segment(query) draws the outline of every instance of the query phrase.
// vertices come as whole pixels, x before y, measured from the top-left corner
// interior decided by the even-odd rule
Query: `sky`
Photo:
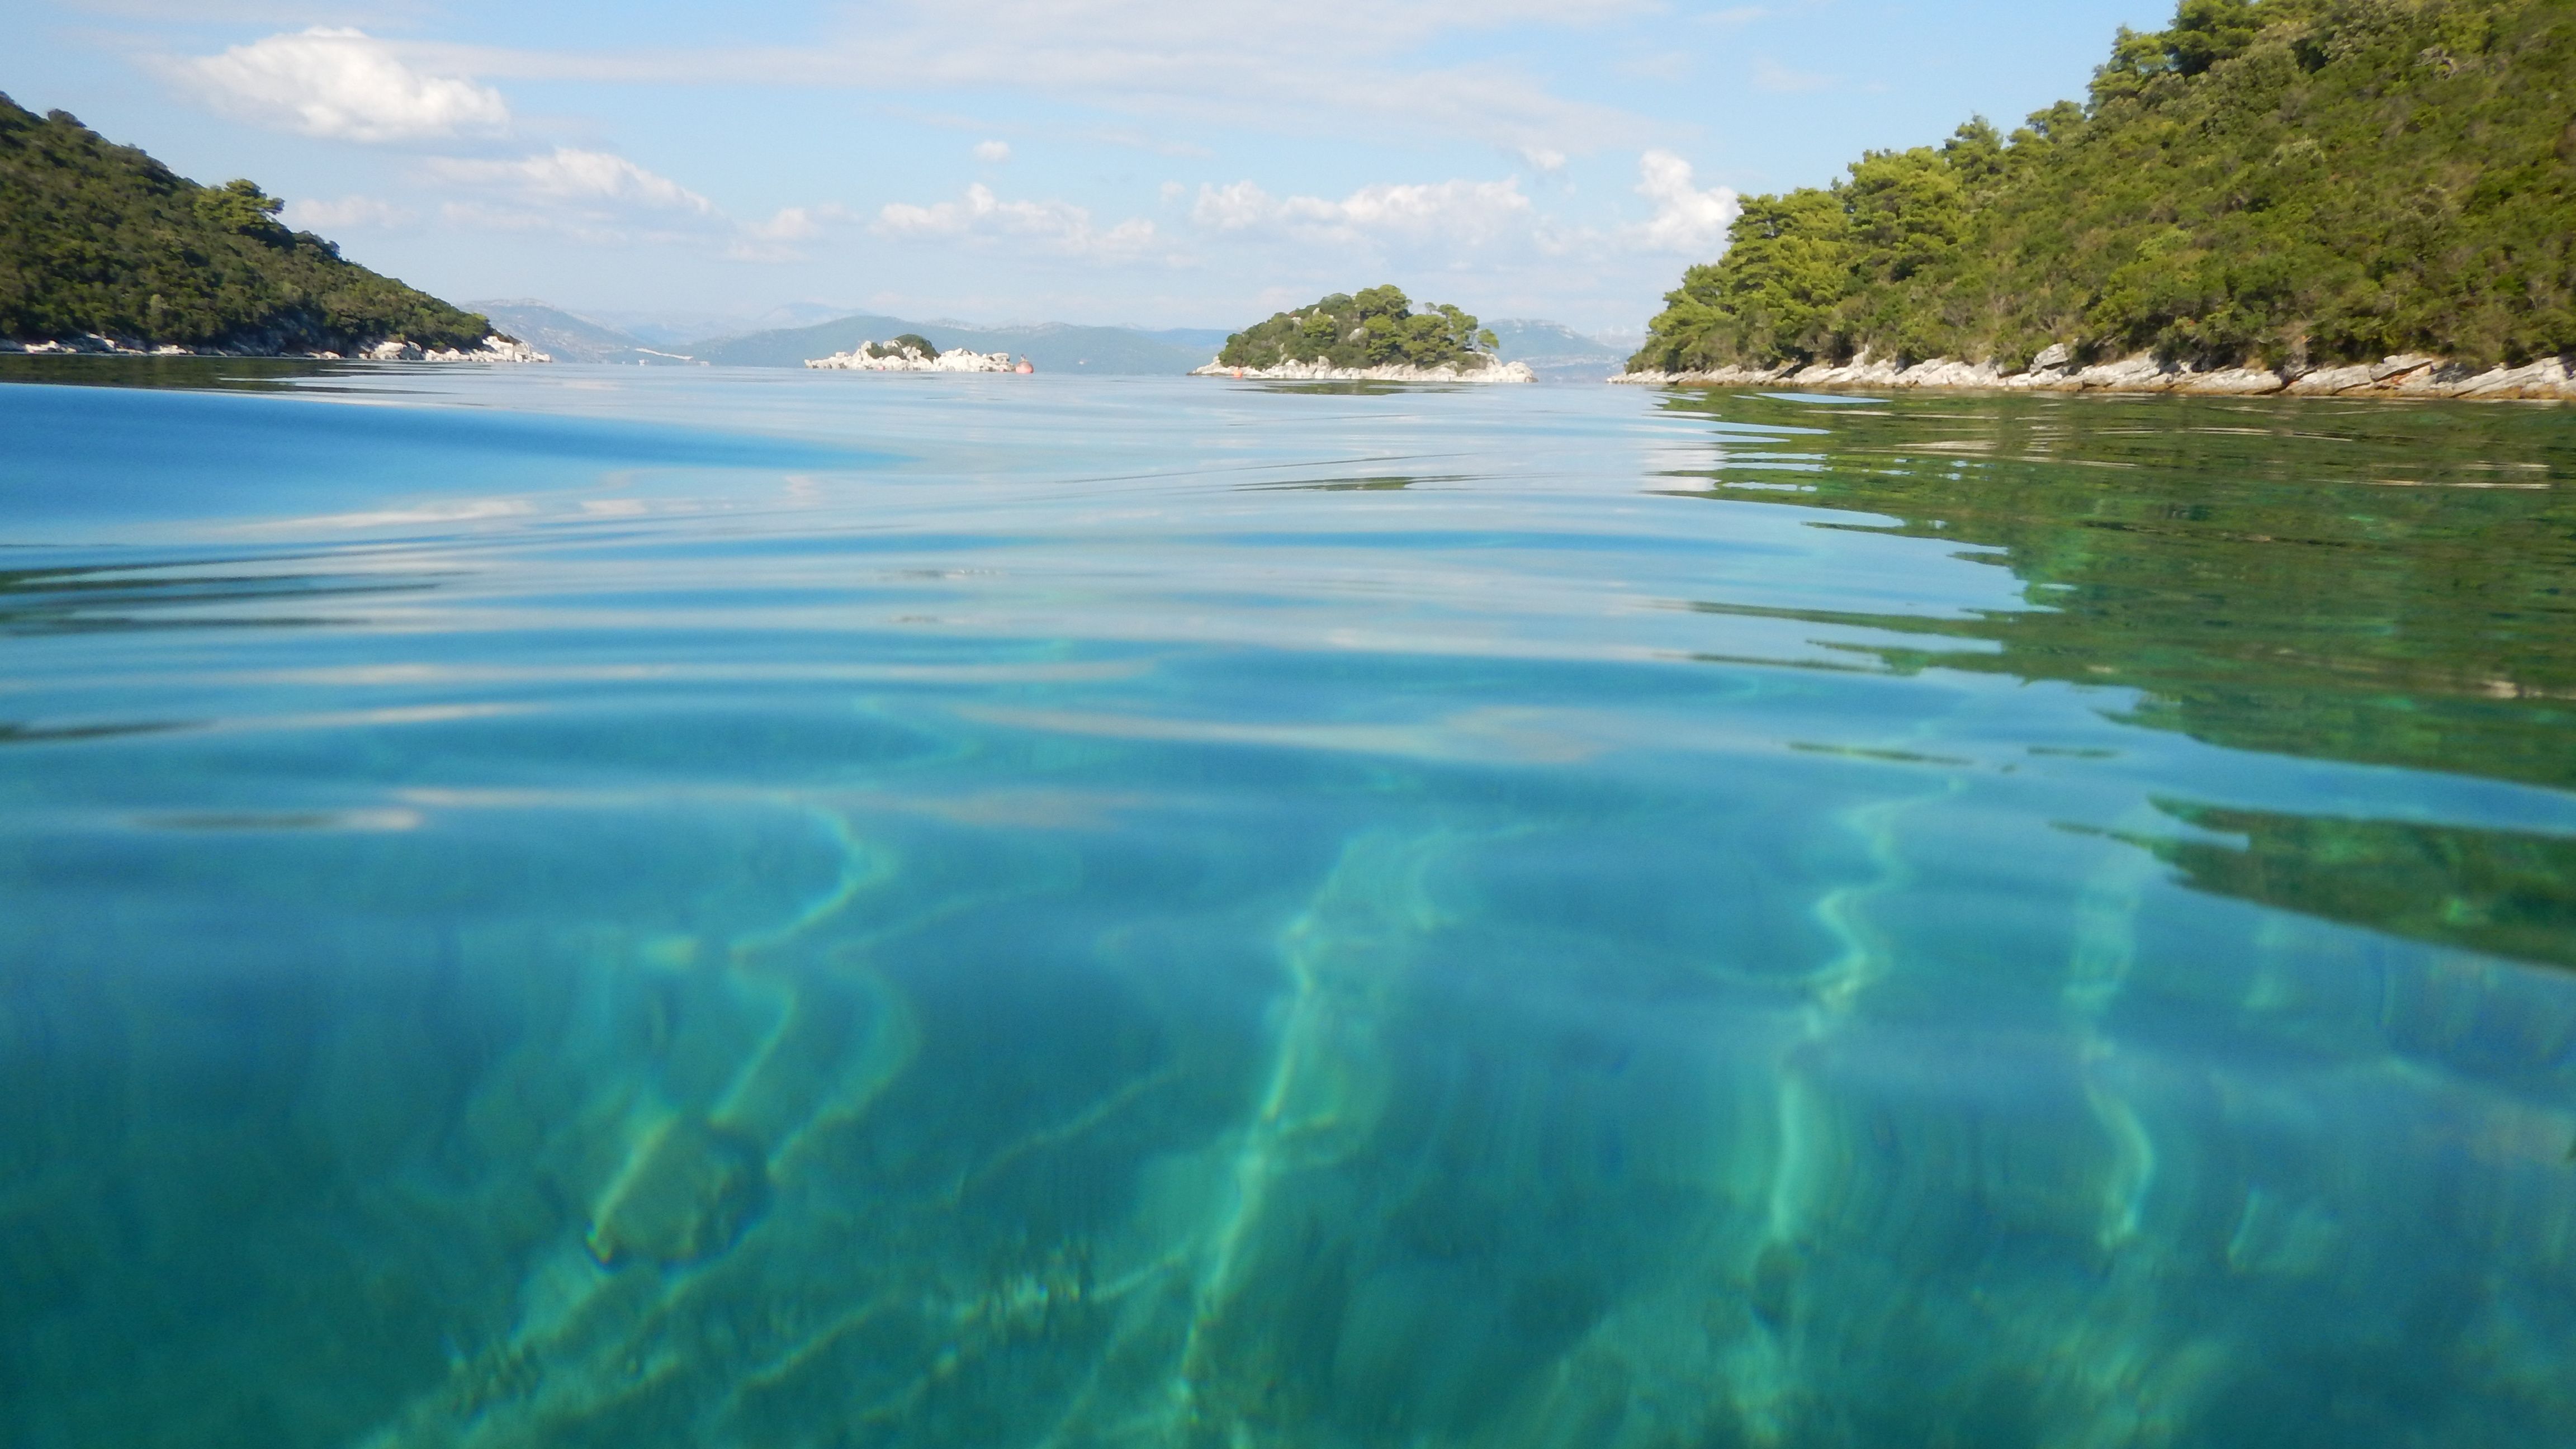
[[[2008,124],[2082,88],[2120,26],[2162,28],[2172,0],[1709,0],[781,0],[759,5],[626,0],[0,0],[0,90],[34,110],[59,109],[205,183],[245,175],[289,202],[286,221],[340,241],[347,256],[452,300],[532,298],[596,316],[718,331],[861,311],[990,324],[1037,321],[1233,328],[1328,293],[1384,283],[1491,318],[1547,318],[1614,339],[1635,337],[1688,264],[1717,257],[1739,196],[1828,182],[1865,150],[1936,143],[1973,114]]]

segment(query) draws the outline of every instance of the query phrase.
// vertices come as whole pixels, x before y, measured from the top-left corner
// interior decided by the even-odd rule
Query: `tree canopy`
[[[873,358],[894,358],[913,355],[925,361],[940,356],[939,350],[925,336],[907,331],[885,342],[871,342],[858,349],[862,355]]]
[[[1352,294],[1333,294],[1294,312],[1283,312],[1228,339],[1217,360],[1225,366],[1258,367],[1322,360],[1335,367],[1362,368],[1399,365],[1427,368],[1450,364],[1487,365],[1498,342],[1492,332],[1481,329],[1476,317],[1443,303],[1417,313],[1402,290],[1383,284]]]
[[[335,244],[277,222],[282,203],[245,179],[210,188],[178,176],[138,149],[112,145],[59,109],[41,118],[0,95],[0,337],[29,340],[70,338],[92,333],[149,343],[262,351],[347,350],[392,337],[427,347],[476,347],[493,331],[487,320],[340,258]]]
[[[2084,360],[2146,351],[2199,366],[2316,365],[2423,351],[2475,364],[2520,364],[2576,345],[2576,0],[2183,0],[2170,29],[2121,32],[2082,104],[2062,100],[2008,135],[1976,118],[1939,146],[1867,153],[1831,186],[1747,199],[1722,260],[1689,268],[1630,367],[1681,370],[1847,360],[1861,352],[1908,363],[1942,355],[2017,367],[2058,342]]]

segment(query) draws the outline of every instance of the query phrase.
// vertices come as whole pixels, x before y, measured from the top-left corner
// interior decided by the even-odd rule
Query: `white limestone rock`
[[[2240,396],[2260,396],[2284,391],[2288,380],[2280,373],[2269,369],[2251,368],[2234,368],[2202,373],[2182,373],[2173,384],[2173,390],[2199,395]]]
[[[1865,350],[1847,364],[1813,364],[1790,375],[1786,381],[1794,386],[1820,388],[1841,387],[1880,388],[1895,386],[1901,370],[1893,363],[1874,360]]]
[[[1238,368],[1215,361],[1191,372],[1191,376],[1221,376],[1257,380],[1531,383],[1536,380],[1534,371],[1524,362],[1505,363],[1488,358],[1483,366],[1463,369],[1452,363],[1426,369],[1406,364],[1359,368],[1337,367],[1320,358],[1310,362],[1287,362],[1269,367]]]
[[[2150,354],[2139,354],[2129,357],[2085,367],[2074,375],[2073,382],[2077,389],[2089,391],[2156,392],[2173,390],[2180,371],[2160,363]]]
[[[290,356],[321,360],[342,360],[342,353],[327,350],[292,353],[260,348],[194,348],[177,344],[153,344],[98,333],[68,339],[0,340],[0,352],[33,355],[69,355],[76,354],[165,357],[190,356]],[[390,337],[361,347],[352,355],[360,360],[510,363],[548,363],[554,359],[523,342],[493,334],[475,348],[424,350],[406,339]]]
[[[2458,385],[2473,376],[2464,368],[2436,362],[2417,367],[2378,385],[2378,391],[2393,391],[2396,395],[2410,397],[2440,397],[2450,395]]]
[[[453,348],[425,350],[405,339],[397,338],[383,340],[363,349],[355,355],[364,360],[381,362],[404,361],[509,363],[521,364],[551,362],[553,358],[527,344],[495,334],[486,337],[480,346],[471,350]],[[316,353],[316,357],[327,357],[332,354]]]
[[[2033,369],[2004,376],[1999,385],[2010,390],[2068,391],[2081,390],[2077,371],[2070,365]]]
[[[2498,368],[2463,381],[2453,395],[2468,398],[2576,397],[2576,371],[2566,358],[2549,358],[2518,368]]]
[[[804,362],[808,369],[889,372],[1010,373],[1017,366],[1008,352],[978,353],[962,348],[954,348],[933,357],[909,346],[897,348],[891,343],[867,343],[854,350]],[[889,348],[889,355],[871,355],[871,348]]]
[[[2000,385],[2003,377],[1991,363],[1972,363],[1943,358],[1918,363],[1900,373],[1895,380],[1895,386],[1907,388],[1990,388]]]
[[[468,351],[448,350],[425,355],[431,360],[523,364],[552,363],[553,357],[524,342],[494,334],[486,337],[480,348]]]
[[[2367,387],[2372,383],[2372,368],[2367,365],[2351,365],[2308,372],[2291,381],[2286,391],[2295,396],[2332,396]]]
[[[1792,365],[1768,369],[1733,366],[1686,372],[1643,370],[1612,377],[1611,382],[1636,385],[1893,389],[1923,388],[2063,392],[2097,391],[2127,394],[2179,393],[2204,396],[2370,397],[2576,400],[2576,355],[2546,358],[2518,366],[2478,370],[2428,355],[2405,353],[2374,363],[2315,369],[2252,366],[2198,371],[2144,354],[2081,367],[2074,366],[2072,348],[2057,343],[2039,353],[2029,370],[2007,374],[1991,363],[1937,357],[1900,368],[1862,356],[1842,364]]]

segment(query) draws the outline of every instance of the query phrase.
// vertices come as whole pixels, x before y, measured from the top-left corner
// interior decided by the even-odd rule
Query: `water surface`
[[[2554,406],[1271,387],[1190,380],[46,363],[0,387],[0,1430],[21,1446],[1635,1446],[2435,1446],[2576,1441],[2576,445],[2576,415]]]

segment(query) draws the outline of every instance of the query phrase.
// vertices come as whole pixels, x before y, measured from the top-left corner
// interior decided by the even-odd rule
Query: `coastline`
[[[39,356],[76,356],[284,358],[314,360],[476,362],[527,364],[552,363],[553,357],[523,342],[496,335],[487,336],[479,349],[424,349],[402,338],[387,339],[364,345],[349,352],[217,347],[191,348],[174,344],[150,345],[100,334],[86,334],[74,340],[46,339],[34,340],[0,339],[0,354]]]
[[[1216,376],[1254,380],[1436,382],[1495,383],[1532,383],[1537,378],[1525,362],[1497,363],[1471,371],[1461,371],[1450,363],[1427,369],[1405,364],[1358,368],[1336,367],[1320,360],[1312,363],[1289,362],[1267,367],[1236,368],[1217,362],[1192,370],[1188,376]]]
[[[2008,374],[1991,364],[1940,358],[1903,367],[1863,356],[1846,365],[1786,365],[1770,369],[1730,367],[1705,371],[1620,373],[1607,379],[1612,384],[1723,387],[1775,387],[2153,394],[2507,400],[2576,400],[2576,355],[2547,358],[2516,368],[2480,368],[2427,355],[2402,354],[2374,363],[2315,368],[2237,368],[2196,371],[2143,354],[2111,362],[2078,367],[2044,352],[2040,359],[2056,364]]]

